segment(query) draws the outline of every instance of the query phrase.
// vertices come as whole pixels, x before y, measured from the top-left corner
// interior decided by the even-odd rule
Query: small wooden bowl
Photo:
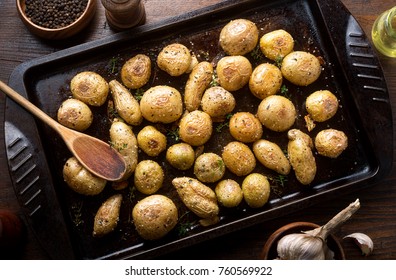
[[[278,242],[283,236],[294,233],[299,233],[302,231],[312,230],[313,229],[319,227],[319,225],[313,223],[307,222],[296,222],[285,225],[277,230],[269,237],[264,246],[261,255],[260,259],[271,260],[278,258],[277,251],[277,246]],[[334,260],[344,260],[345,256],[343,248],[341,244],[338,240],[333,234],[328,237],[327,243],[328,247],[334,252]]]
[[[20,17],[23,22],[29,30],[32,33],[40,37],[45,39],[56,40],[64,39],[76,34],[77,33],[82,30],[90,23],[94,16],[96,11],[96,4],[97,0],[88,0],[87,6],[84,12],[79,18],[69,25],[61,28],[52,29],[43,27],[38,25],[34,23],[26,16],[25,11],[26,6],[25,4],[25,0],[16,0],[17,9]]]

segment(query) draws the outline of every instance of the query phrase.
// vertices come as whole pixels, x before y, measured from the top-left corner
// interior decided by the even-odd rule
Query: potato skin
[[[125,62],[121,69],[121,81],[127,88],[132,89],[136,89],[140,88],[146,84],[149,80],[151,75],[151,62],[150,58],[146,55],[142,54],[138,54]]]
[[[91,109],[83,102],[77,99],[72,98],[64,101],[59,108],[57,114],[57,118],[58,122],[65,126],[78,131],[85,131],[92,123],[93,119],[93,115]]]
[[[238,176],[244,176],[252,172],[256,165],[256,161],[255,157],[253,153],[247,145],[238,141],[234,141],[227,144],[224,148],[222,153],[222,157],[225,164],[228,169],[233,173]]]
[[[107,99],[109,91],[109,86],[106,80],[100,75],[94,72],[90,71],[84,71],[75,75],[72,79],[70,83],[70,89],[73,97],[89,105],[94,106],[100,106],[104,104]]]
[[[201,105],[202,110],[210,115],[214,120],[218,120],[218,119],[222,120],[225,116],[233,111],[235,107],[236,103],[235,99],[232,93],[219,86],[214,86],[216,87],[211,87],[206,90],[202,96]]]
[[[173,201],[164,195],[155,194],[147,197],[139,201],[133,208],[132,213],[133,222],[138,233],[143,239],[152,240],[160,239],[170,232],[176,225],[178,220],[178,211],[176,206]]]
[[[314,143],[316,149],[320,155],[325,156],[331,158],[337,158],[348,146],[348,139],[345,133],[342,131],[334,129],[326,129],[321,131],[316,135]]]
[[[242,183],[242,189],[245,202],[252,208],[259,208],[265,205],[268,201],[270,194],[270,185],[267,177],[261,174],[257,173],[252,173],[245,178]]]
[[[241,188],[239,184],[235,181],[231,179],[226,179],[221,181],[217,184],[215,188],[215,192],[218,202],[223,206],[228,208],[235,207],[239,205],[243,199],[243,193]]]
[[[272,64],[268,63],[262,63],[256,67],[253,71],[251,76],[249,80],[249,88],[252,94],[258,98],[263,99],[268,96],[273,95],[280,91],[282,85],[283,77],[281,72],[279,68]]]
[[[100,237],[105,235],[113,231],[116,227],[118,223],[119,219],[120,210],[122,201],[122,194],[115,194],[107,199],[100,207],[97,212],[94,219],[93,234],[94,237]]]
[[[157,156],[166,149],[167,143],[167,139],[165,135],[158,130],[153,126],[149,125],[147,125],[140,130],[137,136],[137,140],[138,146],[141,149],[148,155],[153,157]]]
[[[194,174],[197,178],[199,180],[204,183],[213,183],[218,181],[224,176],[225,172],[225,165],[221,157],[215,153],[207,152],[209,153],[204,153],[197,157],[194,164]]]
[[[172,87],[168,86],[158,85],[160,86],[155,86],[149,89],[144,93],[142,98],[140,102],[140,107],[142,114],[145,119],[154,123],[170,123],[175,121],[179,119],[183,112],[183,105],[182,98],[180,92],[176,89]]]
[[[229,91],[235,91],[240,89],[247,84],[248,84],[250,77],[252,73],[252,66],[249,60],[243,56],[227,56],[220,59],[216,67],[216,70],[218,77],[219,84],[225,89]]]
[[[110,90],[112,95],[115,107],[117,112],[121,118],[131,125],[140,125],[143,119],[142,113],[141,112],[139,103],[133,96],[128,89],[124,87],[121,83],[116,80],[109,81]]]
[[[67,185],[74,191],[80,194],[88,196],[92,196],[97,195],[102,192],[106,185],[107,181],[101,178],[97,177],[84,168],[78,160],[74,157],[70,157],[64,165],[63,170],[63,178]]]
[[[263,139],[261,139],[253,143],[253,152],[259,162],[268,168],[275,171],[280,174],[284,175],[288,175],[290,171],[291,167],[289,162],[286,156],[281,149],[277,144],[270,141]]]
[[[211,136],[213,131],[212,120],[210,116],[206,113],[199,110],[195,110],[195,111],[188,113],[182,117],[180,121],[179,128],[179,135],[182,140],[192,146],[200,146],[204,144],[209,140]]]
[[[250,143],[255,141],[261,138],[263,131],[262,125],[260,121],[256,116],[249,112],[237,112],[230,118],[229,125],[229,129],[232,136],[237,140],[244,143]]]
[[[321,122],[327,121],[335,115],[338,109],[338,105],[339,105],[337,97],[331,92],[327,90],[318,90],[308,96],[306,100],[306,109],[310,116],[314,121]]]
[[[220,33],[219,40],[220,45],[225,52],[229,55],[242,55],[246,54],[250,52],[256,47],[258,40],[259,32],[257,26],[252,21],[245,19],[237,19],[231,21],[223,27]]]
[[[260,48],[263,54],[268,58],[274,61],[285,58],[284,57],[288,54],[293,51],[294,45],[294,40],[290,33],[282,29],[278,29],[267,33],[263,35],[260,39]]]
[[[189,49],[185,46],[181,44],[177,43],[173,43],[164,47],[160,52],[157,58],[157,64],[159,68],[167,73],[172,76],[180,76],[188,71],[189,68],[192,61],[192,58]]]
[[[152,160],[143,160],[138,163],[134,172],[134,184],[137,190],[144,194],[150,195],[158,191],[162,186],[164,178],[164,173],[162,167],[156,162]]]
[[[299,86],[306,86],[316,81],[319,77],[321,73],[321,67],[319,59],[313,55],[307,52],[301,51],[294,51],[285,56],[282,62],[281,71],[284,77],[285,78],[292,83]]]
[[[178,143],[169,147],[166,153],[166,160],[174,167],[180,170],[186,170],[192,167],[194,163],[195,159],[195,153],[193,148],[189,144],[185,143]]]
[[[282,96],[276,95],[271,95],[262,100],[259,105],[257,113],[258,118],[263,125],[269,129],[274,131],[281,132],[288,130],[294,123],[297,115],[295,107],[293,103],[288,99]]]
[[[120,181],[125,180],[131,176],[135,169],[138,161],[138,149],[136,136],[133,132],[131,127],[123,122],[119,121],[116,121],[111,124],[110,131],[110,140],[112,145],[123,157],[126,163],[126,171],[123,177]]]
[[[297,129],[293,129],[288,131],[288,136],[289,140],[288,145],[288,155],[290,163],[295,173],[296,178],[300,183],[304,185],[308,185],[314,180],[317,170],[316,161],[312,151],[313,146],[312,139],[306,134]]]
[[[191,112],[198,109],[200,105],[202,96],[204,92],[209,85],[212,79],[213,71],[213,66],[208,62],[203,61],[197,64],[192,70],[186,83],[184,95],[184,103],[187,110]]]

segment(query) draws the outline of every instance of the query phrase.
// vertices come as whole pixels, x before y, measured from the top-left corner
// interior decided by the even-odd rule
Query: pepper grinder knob
[[[128,29],[133,27],[144,23],[146,19],[145,7],[144,6],[143,1],[139,0],[101,0],[102,4],[106,10],[105,13],[107,21],[110,27],[116,30]]]

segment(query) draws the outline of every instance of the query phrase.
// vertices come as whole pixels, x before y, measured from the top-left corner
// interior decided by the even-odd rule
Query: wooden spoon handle
[[[6,84],[4,82],[0,81],[0,88],[5,94],[11,98],[20,105],[26,109],[45,123],[58,132],[60,128],[60,124],[50,117],[36,106],[18,93]]]

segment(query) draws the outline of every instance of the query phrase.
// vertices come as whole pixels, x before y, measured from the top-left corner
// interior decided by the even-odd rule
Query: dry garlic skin
[[[94,72],[89,71],[85,71],[77,74],[73,77],[70,83],[70,87],[71,91],[73,97],[89,105],[94,106],[100,106],[104,104],[107,99],[109,91],[109,86],[106,80],[100,75]]]
[[[217,184],[215,188],[215,192],[218,202],[223,206],[228,208],[235,207],[239,205],[243,199],[243,193],[239,183],[231,179],[226,179],[221,181]]]
[[[306,109],[310,116],[314,121],[321,122],[327,121],[335,115],[338,109],[339,104],[337,97],[333,93],[328,90],[318,90],[308,96],[306,100]]]
[[[273,95],[267,97],[260,102],[257,113],[257,117],[264,126],[269,129],[278,132],[282,132],[288,130],[294,123],[297,117],[297,113],[294,104],[288,99],[282,96],[277,95]]]
[[[188,113],[181,118],[179,125],[179,135],[181,140],[193,146],[200,146],[204,144],[209,140],[211,136],[213,131],[212,120],[210,116],[206,113],[199,110],[195,110],[195,111]]]
[[[134,184],[137,190],[144,194],[148,195],[153,194],[159,190],[162,186],[164,179],[164,172],[162,168],[156,161],[150,160],[143,160],[138,163],[134,172]]]
[[[63,169],[63,178],[69,188],[78,193],[84,195],[90,196],[97,195],[102,192],[106,185],[107,181],[94,175],[81,165],[81,163],[75,157],[71,157],[65,162]]]
[[[282,62],[281,71],[284,77],[285,78],[292,83],[299,86],[306,86],[311,84],[316,81],[319,77],[321,73],[321,65],[319,59],[315,56],[307,52],[301,51],[294,51],[283,58]]]
[[[282,85],[283,77],[281,72],[279,68],[272,64],[268,63],[264,63],[257,66],[253,71],[251,76],[249,80],[249,88],[252,94],[258,98],[263,99],[268,96],[273,95],[280,91]]]
[[[143,150],[146,154],[153,157],[157,156],[162,152],[166,150],[167,143],[167,139],[165,135],[153,126],[149,125],[147,125],[140,130],[137,136],[137,141],[139,148]]]
[[[225,173],[225,165],[221,157],[215,153],[207,152],[209,153],[204,153],[197,157],[194,164],[194,175],[202,182],[207,183],[211,183],[219,181],[223,177]]]
[[[216,87],[211,87],[206,90],[202,96],[201,105],[202,110],[210,115],[214,119],[221,119],[225,117],[225,116],[233,111],[236,105],[236,101],[232,93],[219,86],[214,86]]]
[[[142,98],[140,102],[140,109],[142,114],[145,119],[154,123],[170,123],[175,121],[179,119],[183,112],[183,103],[182,98],[180,92],[176,89],[172,87],[168,86],[158,85],[160,86],[155,86],[149,89],[144,93]]]
[[[195,159],[195,152],[191,145],[190,145],[186,143],[178,143],[171,146],[167,149],[166,156],[166,160],[175,168],[181,170],[186,170],[192,167],[194,163]]]
[[[348,146],[348,139],[345,133],[342,131],[334,129],[326,129],[319,132],[316,136],[314,141],[315,147],[319,154],[331,158],[337,158]]]
[[[157,64],[159,68],[167,73],[172,76],[180,76],[188,71],[191,63],[192,63],[192,57],[188,48],[181,44],[177,43],[173,43],[164,47],[160,52],[157,58]]]
[[[146,84],[149,80],[151,75],[151,62],[150,58],[146,55],[142,54],[138,54],[125,62],[121,69],[121,79],[123,84],[128,88],[132,89],[136,89],[140,88]]]
[[[294,45],[294,40],[292,36],[286,30],[278,29],[280,30],[275,30],[267,33],[263,35],[260,39],[260,48],[263,54],[268,58],[274,61],[277,61],[284,58],[288,54],[293,51]]]
[[[178,211],[176,206],[173,201],[164,195],[155,194],[147,197],[139,201],[133,208],[132,213],[133,223],[138,233],[143,239],[152,240],[160,239],[170,232],[176,225],[178,220]]]
[[[237,112],[230,118],[229,125],[229,130],[231,135],[238,141],[246,143],[250,143],[255,141],[261,138],[263,131],[262,125],[260,121],[256,116],[249,112]]]
[[[222,157],[225,164],[228,169],[233,173],[238,176],[244,176],[252,172],[256,165],[256,161],[255,157],[253,153],[247,145],[238,141],[234,141],[227,144],[224,148],[222,153]]]
[[[252,21],[244,19],[237,19],[231,21],[223,27],[220,33],[219,43],[222,48],[227,54],[232,55],[243,55],[248,53],[252,51],[256,46],[258,42],[259,32],[257,26]]]
[[[64,101],[58,110],[57,115],[57,119],[59,123],[65,126],[78,131],[83,131],[87,129],[92,123],[93,119],[93,115],[91,110],[86,104],[79,100],[72,98]]]
[[[243,56],[228,56],[221,58],[216,67],[219,84],[225,89],[229,91],[235,91],[240,89],[247,84],[248,84],[250,77],[252,73],[252,66],[249,60]]]
[[[253,208],[258,208],[264,206],[268,201],[270,194],[270,185],[267,177],[261,174],[257,173],[252,173],[245,178],[242,183],[242,188],[244,199],[249,206]]]

